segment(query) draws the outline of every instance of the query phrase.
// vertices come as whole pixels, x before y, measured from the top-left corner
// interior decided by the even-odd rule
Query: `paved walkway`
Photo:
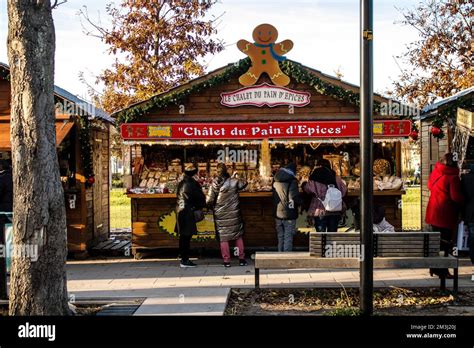
[[[171,288],[159,289],[153,296],[147,298],[134,314],[135,316],[144,315],[223,315],[230,292],[230,288],[218,287],[210,288]]]
[[[155,259],[137,260],[121,258],[115,259],[76,261],[68,261],[68,291],[78,299],[108,297],[146,297],[147,299],[135,314],[140,315],[222,315],[230,288],[252,288],[254,284],[254,272],[252,260],[247,267],[239,267],[234,259],[232,268],[223,268],[219,259],[211,259],[197,260],[198,267],[183,269],[178,267],[178,261],[169,259]],[[359,270],[321,270],[261,270],[261,287],[295,287],[299,288],[310,287],[359,287]],[[376,270],[374,274],[374,287],[435,287],[439,286],[439,279],[429,276],[428,269],[413,269],[411,270]],[[470,281],[473,270],[471,266],[460,268],[460,288],[474,288],[474,282]],[[452,286],[452,280],[447,280],[447,286]]]

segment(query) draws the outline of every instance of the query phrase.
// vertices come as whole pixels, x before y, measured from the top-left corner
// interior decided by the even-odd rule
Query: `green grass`
[[[407,187],[406,193],[403,197],[403,203],[412,202],[420,203],[421,201],[421,194],[420,187],[409,187],[408,189]]]
[[[406,189],[406,194],[402,196],[402,220],[403,230],[412,230],[416,231],[421,229],[421,194],[420,187],[411,187]]]
[[[124,193],[124,189],[112,189],[110,193],[110,222],[111,228],[131,228],[131,204],[130,199]]]

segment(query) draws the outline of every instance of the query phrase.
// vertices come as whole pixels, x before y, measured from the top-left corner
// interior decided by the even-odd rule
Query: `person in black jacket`
[[[181,260],[180,267],[184,268],[189,267],[196,267],[196,264],[189,260],[190,243],[192,236],[197,233],[196,221],[194,212],[203,209],[206,205],[206,199],[204,194],[200,185],[193,177],[197,172],[197,168],[193,165],[185,167],[185,173],[177,188],[177,200],[176,213],[177,219],[176,230],[179,236],[179,245]]]
[[[296,233],[296,221],[298,217],[298,206],[302,204],[302,199],[299,192],[298,183],[295,173],[296,173],[296,164],[291,163],[285,167],[278,170],[274,177],[274,181],[272,189],[273,203],[273,213],[275,220],[276,228],[278,239],[278,252],[287,252],[293,250],[293,238]]]
[[[0,160],[0,212],[13,212],[13,184],[12,171],[8,161],[4,160]]]
[[[469,234],[468,241],[470,258],[472,263],[474,264],[474,165],[471,165],[469,173],[463,175],[461,181],[461,185],[462,191],[465,197],[465,202],[463,210],[463,219],[468,228]],[[474,281],[474,274],[473,279]]]

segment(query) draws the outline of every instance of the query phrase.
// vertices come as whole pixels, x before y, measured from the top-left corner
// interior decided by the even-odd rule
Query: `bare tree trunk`
[[[67,250],[66,222],[64,196],[60,180],[56,144],[54,101],[54,68],[55,34],[50,0],[8,0],[8,17],[9,21],[8,46],[12,92],[11,115],[11,133],[14,187],[14,229],[13,242],[15,246],[23,246],[37,248],[38,260],[28,257],[16,257],[12,259],[12,266],[10,296],[10,315],[64,315],[69,314],[65,265]]]

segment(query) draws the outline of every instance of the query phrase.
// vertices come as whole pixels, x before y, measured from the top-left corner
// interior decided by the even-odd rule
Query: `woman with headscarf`
[[[219,238],[224,267],[231,267],[230,261],[231,257],[229,242],[234,240],[239,259],[239,266],[247,266],[244,251],[244,245],[242,237],[244,233],[244,226],[240,210],[239,191],[243,190],[247,185],[246,181],[240,180],[234,176],[231,178],[224,163],[219,163],[217,169],[217,176],[209,189],[206,202],[208,207],[213,209],[215,226]]]
[[[344,208],[343,202],[340,211],[327,211],[323,203],[325,200],[328,188],[332,187],[336,188],[341,192],[341,196],[344,197],[347,192],[347,187],[340,177],[331,169],[330,162],[325,159],[320,159],[309,178],[308,182],[304,187],[305,191],[313,196],[310,207],[307,214],[314,217],[316,230],[319,232],[337,232],[340,219],[341,219]]]

